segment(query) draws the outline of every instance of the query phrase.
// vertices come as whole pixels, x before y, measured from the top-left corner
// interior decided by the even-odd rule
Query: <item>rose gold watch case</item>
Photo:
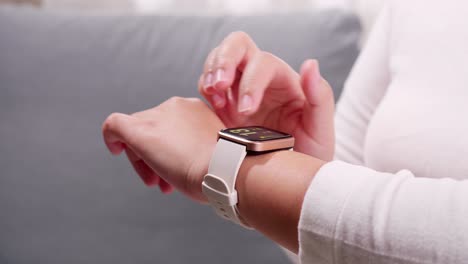
[[[237,143],[241,144],[246,146],[246,151],[263,152],[284,149],[289,149],[293,148],[295,140],[292,136],[287,138],[275,139],[263,141],[253,141],[240,137],[230,134],[226,133],[222,130],[218,132],[218,137]]]

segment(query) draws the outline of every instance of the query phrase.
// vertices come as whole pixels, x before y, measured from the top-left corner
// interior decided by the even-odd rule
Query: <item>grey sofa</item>
[[[154,106],[173,96],[198,96],[196,86],[205,56],[228,33],[235,30],[243,30],[252,35],[261,48],[273,52],[297,69],[306,58],[319,58],[324,76],[328,78],[338,94],[358,52],[357,46],[360,30],[358,20],[353,15],[337,10],[290,15],[274,15],[251,17],[190,17],[111,15],[60,13],[0,7],[0,264],[39,263],[100,263],[284,263],[288,260],[278,247],[260,234],[242,229],[215,216],[209,207],[195,204],[178,193],[167,196],[144,186],[124,158],[108,155],[101,138],[100,125],[108,114],[115,111],[130,113]]]

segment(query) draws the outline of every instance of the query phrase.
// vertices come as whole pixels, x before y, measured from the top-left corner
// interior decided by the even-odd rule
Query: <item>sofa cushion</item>
[[[238,17],[186,17],[85,14],[48,12],[29,9],[0,8],[0,204],[0,263],[115,263],[283,263],[287,260],[277,246],[256,232],[248,231],[218,218],[209,207],[196,204],[178,194],[164,196],[158,190],[145,187],[124,158],[110,156],[102,141],[100,127],[106,116],[115,111],[130,113],[154,106],[173,96],[197,96],[196,84],[205,58],[209,51],[232,30],[243,30],[252,35],[260,47],[277,55],[297,69],[306,58],[318,58],[321,62],[322,73],[332,84],[338,94],[358,52],[357,47],[360,29],[358,21],[353,15],[335,10],[303,14]]]

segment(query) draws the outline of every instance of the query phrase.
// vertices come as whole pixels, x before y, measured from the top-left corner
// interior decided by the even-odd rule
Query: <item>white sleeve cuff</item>
[[[340,220],[341,215],[346,205],[347,200],[356,190],[363,180],[375,174],[375,171],[364,167],[352,165],[339,161],[333,161],[324,165],[317,173],[307,191],[303,202],[299,224],[299,256],[302,263],[336,263],[333,258],[336,256],[334,243],[335,239],[336,228]]]

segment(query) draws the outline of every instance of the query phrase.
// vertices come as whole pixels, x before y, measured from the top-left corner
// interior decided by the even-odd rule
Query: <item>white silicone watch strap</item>
[[[238,171],[247,152],[245,146],[220,138],[216,146],[211,160],[209,165],[208,174],[206,175],[202,184],[202,190],[205,195],[214,208],[217,214],[224,218],[239,224],[249,229],[249,227],[241,218],[237,210],[237,201],[238,203],[237,192],[235,186]]]

